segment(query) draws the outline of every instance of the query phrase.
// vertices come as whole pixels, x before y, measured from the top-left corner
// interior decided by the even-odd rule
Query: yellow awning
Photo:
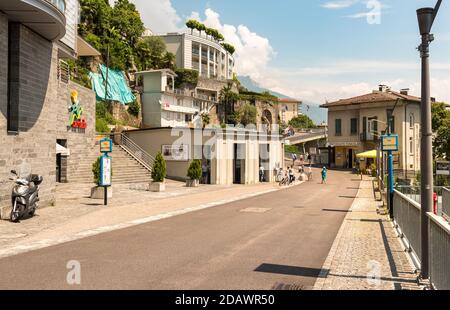
[[[370,150],[372,151],[367,151],[356,155],[357,158],[365,158],[376,159],[377,157],[377,151],[375,150]]]

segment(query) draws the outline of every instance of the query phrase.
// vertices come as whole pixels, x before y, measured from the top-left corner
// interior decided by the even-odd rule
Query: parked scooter
[[[25,177],[19,176],[15,170],[10,171],[15,177],[9,178],[15,181],[16,185],[12,188],[12,209],[10,219],[13,222],[18,222],[23,217],[27,215],[31,217],[34,216],[35,212],[39,205],[39,186],[43,181],[43,177],[38,175],[30,174]]]

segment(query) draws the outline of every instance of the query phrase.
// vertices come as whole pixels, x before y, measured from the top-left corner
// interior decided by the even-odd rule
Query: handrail
[[[119,145],[126,151],[135,159],[148,170],[150,171],[152,170],[152,166],[155,159],[138,145],[128,137],[125,134],[121,133],[120,136],[120,143]]]

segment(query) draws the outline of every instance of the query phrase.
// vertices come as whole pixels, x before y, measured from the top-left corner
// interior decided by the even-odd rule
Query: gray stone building
[[[90,90],[70,82],[67,74],[64,70],[64,59],[77,57],[76,21],[78,20],[78,0],[72,0],[1,0],[0,5],[0,215],[2,219],[9,217],[12,182],[8,179],[11,169],[17,169],[22,165],[28,165],[33,172],[41,175],[45,178],[40,191],[41,207],[55,203],[56,182],[67,182],[76,174],[78,161],[92,151],[95,144],[95,94]],[[70,96],[73,91],[77,91],[80,105],[83,110],[82,118],[87,127],[69,126],[69,116]]]

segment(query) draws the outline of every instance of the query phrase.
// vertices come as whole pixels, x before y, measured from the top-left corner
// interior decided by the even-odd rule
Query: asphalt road
[[[359,182],[351,173],[330,171],[328,184],[322,186],[316,173],[314,181],[285,190],[130,228],[103,234],[0,260],[0,289],[307,289],[313,286],[345,216],[357,193]],[[67,263],[73,260],[80,262],[81,285],[68,285],[66,279],[68,272]]]

